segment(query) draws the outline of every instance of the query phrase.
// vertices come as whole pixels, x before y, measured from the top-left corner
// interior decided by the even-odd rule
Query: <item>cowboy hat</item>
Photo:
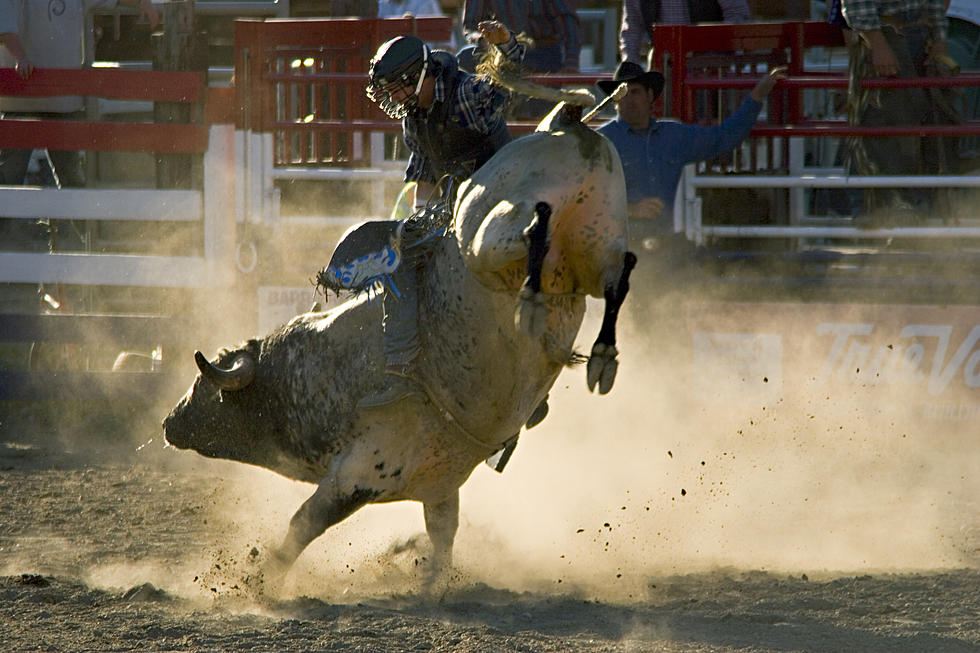
[[[629,61],[622,61],[617,68],[612,80],[602,80],[595,82],[599,89],[608,95],[612,93],[622,82],[634,82],[643,84],[652,90],[655,98],[661,94],[665,81],[664,77],[661,73],[654,71],[645,72],[640,65]]]

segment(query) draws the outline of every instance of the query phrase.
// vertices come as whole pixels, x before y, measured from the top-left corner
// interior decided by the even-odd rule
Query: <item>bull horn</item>
[[[234,391],[241,390],[247,386],[254,380],[255,372],[255,359],[247,352],[240,352],[235,358],[230,368],[226,370],[221,369],[210,363],[200,351],[196,351],[194,356],[198,368],[202,375],[221,390]]]

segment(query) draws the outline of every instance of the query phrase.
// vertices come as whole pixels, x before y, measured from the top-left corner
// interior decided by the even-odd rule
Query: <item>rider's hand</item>
[[[486,40],[493,45],[498,45],[506,43],[510,40],[512,33],[503,23],[495,20],[490,20],[486,21],[481,21],[478,25],[478,29]]]

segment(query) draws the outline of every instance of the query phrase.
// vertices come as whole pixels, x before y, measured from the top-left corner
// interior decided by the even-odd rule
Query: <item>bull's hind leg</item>
[[[551,208],[546,202],[538,202],[535,206],[535,216],[522,234],[528,249],[528,257],[527,276],[519,292],[519,301],[515,316],[515,323],[518,328],[533,338],[539,338],[544,332],[547,319],[547,308],[542,290],[542,273],[543,263],[549,247],[548,234],[548,226],[551,214]]]
[[[283,543],[271,552],[271,556],[264,569],[267,579],[274,583],[282,579],[305,548],[331,526],[343,520],[378,496],[380,491],[358,488],[346,494],[338,493],[334,478],[327,478],[291,518],[289,529]]]
[[[604,289],[605,307],[603,319],[598,336],[593,346],[587,365],[587,381],[590,391],[595,390],[597,383],[600,395],[611,391],[618,368],[615,328],[619,310],[629,289],[629,276],[637,261],[636,254],[625,252],[623,270],[616,286],[610,285]]]

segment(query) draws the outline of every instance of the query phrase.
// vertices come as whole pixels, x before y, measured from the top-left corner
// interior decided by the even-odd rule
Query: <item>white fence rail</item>
[[[230,125],[215,125],[210,128],[208,149],[204,156],[204,183],[202,191],[181,190],[117,189],[72,189],[0,187],[0,202],[5,217],[26,219],[37,218],[92,220],[178,221],[203,221],[203,257],[73,253],[0,253],[0,283],[49,283],[161,287],[206,287],[230,285],[234,281],[235,258],[235,211],[234,128]]]
[[[697,175],[695,164],[687,165],[679,186],[674,215],[674,231],[682,231],[688,239],[699,245],[709,236],[749,238],[840,238],[863,240],[887,238],[980,238],[980,226],[920,226],[873,228],[803,224],[813,217],[804,214],[801,201],[792,202],[793,210],[787,226],[755,225],[704,225],[703,203],[698,190],[709,189],[757,188],[762,189],[784,188],[796,193],[806,189],[855,189],[888,188],[961,189],[980,188],[980,175],[921,176],[877,176],[843,175],[825,170],[806,172],[796,176],[746,175]]]

